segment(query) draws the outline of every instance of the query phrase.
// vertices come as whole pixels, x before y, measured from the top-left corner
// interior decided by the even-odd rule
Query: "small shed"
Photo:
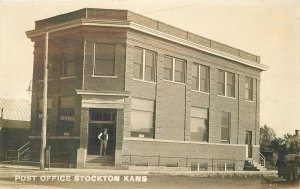
[[[10,99],[4,98],[0,98],[0,160],[4,160],[6,152],[9,150],[16,150],[27,142],[28,142],[28,138],[30,126],[30,113],[31,107],[29,102],[25,100]]]

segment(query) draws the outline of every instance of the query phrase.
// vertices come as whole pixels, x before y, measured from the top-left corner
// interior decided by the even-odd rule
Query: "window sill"
[[[209,94],[211,93],[207,92],[206,92],[195,90],[191,89],[193,90],[190,91],[199,93],[204,94],[210,95]]]
[[[64,76],[60,77],[60,80],[71,79],[76,78],[76,76]]]
[[[250,103],[254,103],[254,100],[245,100],[245,101]]]
[[[152,81],[148,81],[140,79],[134,78],[133,79],[134,81],[138,81],[147,83],[156,84],[156,82]]]
[[[182,83],[174,81],[163,79],[164,81],[177,84],[184,85],[185,87],[186,83]]]
[[[92,78],[117,78],[117,76],[112,76],[98,75],[91,75]]]
[[[235,97],[231,97],[220,95],[218,95],[218,97],[222,97],[235,100],[237,99]]]
[[[48,81],[52,81],[54,79],[52,78],[48,78]],[[43,80],[38,80],[39,83],[41,83],[45,80],[41,79]]]
[[[221,140],[220,143],[223,144],[230,144],[230,141],[226,140]]]
[[[140,140],[151,141],[155,141],[154,138],[147,138],[143,137],[145,138],[141,137],[130,137],[130,139],[135,140]]]

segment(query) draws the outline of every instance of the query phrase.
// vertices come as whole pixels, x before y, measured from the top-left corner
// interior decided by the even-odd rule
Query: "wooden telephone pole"
[[[40,170],[45,170],[45,157],[46,141],[46,137],[47,119],[47,97],[48,79],[48,44],[49,32],[47,31],[45,35],[45,45],[44,64],[44,69],[43,94],[43,111],[42,120],[41,139],[40,158]]]

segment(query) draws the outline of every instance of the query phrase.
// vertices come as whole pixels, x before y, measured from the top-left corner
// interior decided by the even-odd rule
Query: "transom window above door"
[[[116,119],[116,112],[114,110],[110,109],[90,109],[90,120],[91,122],[96,121],[115,121]]]

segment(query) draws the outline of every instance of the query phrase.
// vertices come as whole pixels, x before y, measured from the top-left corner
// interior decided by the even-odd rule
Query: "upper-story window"
[[[194,63],[192,66],[192,89],[198,91],[205,92],[209,92],[209,67]]]
[[[44,71],[45,73],[44,68],[44,61],[43,63],[38,65],[37,68],[37,79],[40,80],[44,80]],[[53,65],[51,61],[49,61],[48,66],[48,70],[47,68],[48,72],[48,79],[52,79],[53,77],[53,70],[52,72],[53,68]]]
[[[231,97],[235,97],[235,74],[233,73],[221,70],[218,70],[218,94],[224,96]]]
[[[245,82],[245,99],[248,100],[253,101],[253,78],[249,77],[244,78],[246,79]]]
[[[96,43],[95,42],[94,51],[94,64],[93,75],[98,76],[114,76],[115,72],[115,46],[114,44]]]
[[[76,48],[74,47],[66,47],[65,49],[64,47],[63,58],[63,62],[61,72],[61,76],[63,77],[74,76],[75,74],[76,56]]]
[[[136,47],[135,46],[134,53],[134,65],[133,76],[134,78],[143,80],[148,81],[155,81],[155,68],[156,66],[155,61],[156,55],[155,57],[155,52],[148,50]]]
[[[186,73],[186,61],[179,59],[173,57],[165,56],[164,63],[164,79],[181,83],[185,83]]]

